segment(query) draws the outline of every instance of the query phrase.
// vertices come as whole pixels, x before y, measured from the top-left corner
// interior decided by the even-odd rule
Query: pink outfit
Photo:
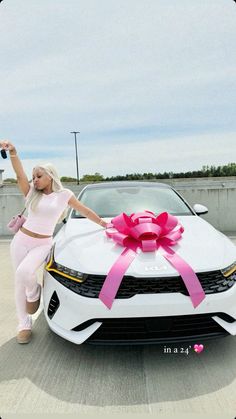
[[[53,238],[35,238],[25,234],[19,230],[15,235],[10,245],[10,249],[14,272],[15,272],[15,298],[16,310],[19,323],[18,326],[18,331],[25,329],[31,329],[31,317],[26,310],[26,298],[29,302],[38,300],[40,293],[40,286],[37,282],[36,271],[45,260],[52,246]]]
[[[24,224],[24,228],[39,234],[46,235],[52,235],[56,224],[61,214],[66,208],[69,200],[72,196],[73,192],[68,189],[65,189],[60,192],[53,192],[49,195],[43,194],[42,198],[41,198],[35,211],[32,211],[29,207],[27,220]],[[31,192],[31,188],[26,197],[27,198]]]
[[[26,310],[26,300],[30,302],[37,301],[40,294],[40,286],[37,282],[36,271],[45,260],[52,246],[53,241],[53,237],[45,238],[35,238],[27,235],[19,230],[15,235],[10,245],[11,258],[15,275],[15,294],[16,310],[19,323],[18,326],[18,331],[25,329],[31,329],[31,317]],[[56,224],[60,216],[67,206],[70,198],[74,193],[67,189],[60,192],[54,192],[48,195],[43,195],[34,213],[30,208],[29,208],[27,221],[24,223],[24,227],[33,232],[44,235],[52,235]]]

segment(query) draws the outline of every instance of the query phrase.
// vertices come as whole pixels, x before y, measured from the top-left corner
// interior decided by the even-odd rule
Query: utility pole
[[[76,157],[76,161],[77,177],[77,184],[79,184],[79,171],[78,156],[77,138],[76,135],[81,132],[78,131],[74,131],[70,133],[74,134],[75,140],[75,145]]]

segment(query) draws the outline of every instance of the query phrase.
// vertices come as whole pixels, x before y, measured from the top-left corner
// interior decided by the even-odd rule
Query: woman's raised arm
[[[15,147],[10,141],[6,140],[1,140],[0,143],[0,148],[5,149],[3,150],[9,151],[9,153],[11,160],[12,166],[16,174],[17,178],[18,185],[23,194],[26,196],[30,188],[30,185],[27,177],[25,173],[21,162],[17,154],[16,148]]]

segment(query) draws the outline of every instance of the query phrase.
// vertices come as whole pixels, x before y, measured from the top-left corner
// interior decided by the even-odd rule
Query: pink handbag
[[[7,226],[11,232],[16,233],[17,233],[20,228],[24,223],[26,221],[26,217],[23,216],[23,214],[26,209],[25,207],[24,210],[19,214],[15,216],[13,216],[9,223],[8,222]]]

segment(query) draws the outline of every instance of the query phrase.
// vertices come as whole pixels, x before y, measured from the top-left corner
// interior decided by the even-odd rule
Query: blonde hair
[[[52,190],[53,192],[57,192],[59,193],[65,190],[61,182],[58,174],[56,169],[54,165],[50,163],[45,163],[47,164],[38,165],[33,168],[33,170],[36,169],[40,169],[44,171],[52,180]],[[43,192],[41,191],[36,190],[33,186],[31,192],[27,198],[25,204],[27,209],[31,208],[33,212],[34,211],[35,211],[40,200],[42,198]],[[62,222],[63,219],[66,218],[68,210],[68,206],[62,213],[57,222],[58,223]],[[31,185],[33,185],[33,181],[32,183],[31,181]]]

